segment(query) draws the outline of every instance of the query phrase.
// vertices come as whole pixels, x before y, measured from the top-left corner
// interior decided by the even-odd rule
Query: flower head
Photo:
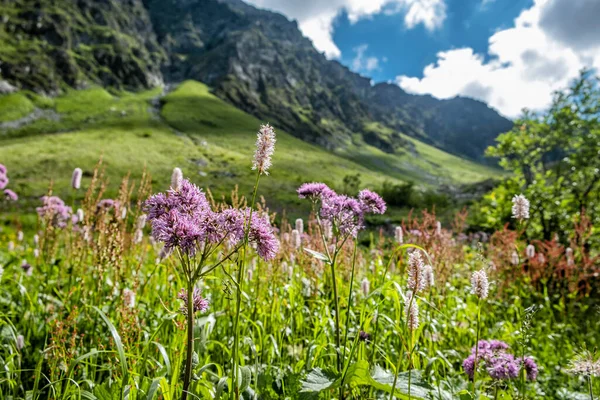
[[[524,357],[523,356],[520,360],[522,366],[525,370],[526,374],[528,380],[532,381],[536,380],[538,373],[538,367],[536,363],[532,357],[528,356]]]
[[[377,214],[384,214],[386,210],[386,203],[378,194],[367,189],[365,189],[359,192],[358,199],[365,212],[371,212]]]
[[[13,191],[9,189],[5,189],[4,192],[5,197],[10,201],[17,201],[18,199],[18,195]]]
[[[405,307],[406,319],[408,328],[412,331],[418,329],[419,325],[419,311],[417,302],[415,297],[413,293],[409,291],[406,295],[405,300]]]
[[[6,188],[9,182],[9,180],[7,176],[1,173],[0,174],[0,190]]]
[[[1,164],[0,165],[0,175],[6,175],[7,171],[7,169],[5,165]]]
[[[370,289],[370,284],[369,280],[365,277],[361,282],[361,290],[363,294],[365,297],[369,295]]]
[[[301,246],[301,236],[298,230],[297,229],[293,229],[292,232],[291,238],[293,247],[297,249],[299,249]]]
[[[183,178],[182,170],[180,168],[176,167],[175,167],[172,172],[171,181],[171,189],[177,191],[180,189],[182,184]]]
[[[275,138],[275,131],[270,125],[266,124],[261,126],[257,135],[256,147],[252,169],[257,170],[261,174],[268,175],[268,170],[271,165],[271,158],[274,151],[276,139]]]
[[[303,183],[297,190],[299,198],[304,198],[317,199],[321,198],[322,195],[326,195],[333,192],[326,184],[322,183]]]
[[[490,376],[494,379],[501,380],[505,380],[517,378],[519,374],[519,363],[517,362],[512,354],[501,352],[486,362],[487,366],[487,370]]]
[[[481,299],[484,299],[488,297],[489,285],[487,274],[485,270],[481,268],[481,270],[473,272],[471,278],[471,293],[475,295]]]
[[[79,189],[81,186],[82,173],[82,169],[80,168],[75,168],[73,171],[72,176],[71,186],[75,189]]]
[[[525,219],[529,219],[529,215],[530,203],[522,194],[516,195],[512,198],[512,217],[521,220]]]
[[[273,259],[276,255],[279,249],[279,243],[268,220],[260,216],[256,213],[252,213],[252,217],[249,229],[248,240],[256,245],[257,252],[260,257],[267,261]]]
[[[412,292],[417,293],[425,289],[426,287],[424,272],[424,265],[422,257],[420,251],[416,250],[409,253],[408,268],[408,279],[407,283],[408,287]]]
[[[596,358],[594,353],[586,350],[579,354],[573,359],[571,360],[569,368],[568,367],[567,372],[572,374],[577,375],[588,377],[595,377],[600,376],[600,358]]]
[[[299,232],[300,236],[304,231],[304,227],[303,220],[302,218],[297,218],[295,222],[295,229]]]
[[[425,288],[431,288],[434,286],[435,282],[435,278],[434,271],[432,266],[428,264],[424,266],[424,268],[423,272]]]
[[[59,228],[63,228],[67,226],[68,221],[70,220],[72,211],[70,207],[66,206],[63,200],[56,196],[43,196],[42,198],[43,206],[36,208],[36,210],[40,218],[52,225]]]
[[[204,312],[208,310],[209,304],[208,300],[207,300],[201,296],[201,290],[198,288],[194,288],[193,293],[193,297],[192,301],[193,305],[193,313],[200,312]],[[184,301],[183,305],[181,306],[180,311],[183,315],[187,315],[188,311],[187,298],[188,294],[185,289],[181,289],[177,297],[179,299]]]
[[[526,248],[526,254],[528,258],[533,258],[535,255],[535,247],[531,244],[529,244]]]
[[[401,226],[397,226],[395,229],[395,236],[394,238],[397,244],[403,244],[403,230]]]
[[[329,221],[335,229],[345,236],[348,235],[356,237],[359,230],[363,228],[364,210],[358,200],[344,195],[338,195],[333,192],[322,198],[322,206],[320,212],[322,218]]]

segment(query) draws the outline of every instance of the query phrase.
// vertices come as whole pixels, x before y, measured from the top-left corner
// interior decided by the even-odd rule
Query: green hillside
[[[186,81],[163,97],[161,88],[138,93],[112,92],[97,88],[69,92],[53,100],[26,91],[0,97],[0,159],[10,170],[11,186],[25,198],[33,200],[45,193],[51,180],[55,191],[64,197],[73,196],[69,189],[72,168],[81,167],[84,171],[84,180],[89,179],[95,164],[102,157],[114,193],[122,176],[131,173],[134,178],[141,176],[144,164],[152,176],[156,189],[164,189],[168,184],[172,168],[179,165],[186,176],[219,194],[227,194],[235,184],[240,184],[241,193],[248,193],[253,182],[250,168],[256,132],[262,122],[211,95],[207,86],[193,81]],[[492,176],[496,171],[461,159],[412,139],[416,145],[416,152],[397,155],[384,153],[374,147],[358,142],[334,154],[277,129],[278,139],[271,176],[261,182],[261,190],[276,207],[285,204],[288,209],[298,203],[293,192],[301,182],[319,180],[341,189],[344,176],[359,173],[363,185],[376,189],[384,179],[415,181],[428,184],[440,181],[448,183],[473,182]],[[6,125],[18,119],[34,116],[17,127]]]

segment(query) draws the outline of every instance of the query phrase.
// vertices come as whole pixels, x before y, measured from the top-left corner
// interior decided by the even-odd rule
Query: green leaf
[[[251,371],[249,367],[248,366],[244,366],[239,368],[238,378],[239,377],[238,383],[238,387],[240,391],[241,392],[245,391],[249,386],[251,382]]]
[[[329,389],[333,388],[337,380],[335,374],[328,372],[324,371],[317,367],[314,370],[310,371],[305,380],[301,381],[301,388],[300,392],[315,392],[317,393]]]
[[[414,370],[410,372],[411,379],[410,392],[411,398],[426,398],[434,388],[423,380],[420,371]],[[375,382],[372,386],[376,389],[391,393],[394,380],[394,375],[390,372],[385,370],[378,366],[375,366],[372,373],[371,378]],[[409,372],[403,372],[398,374],[398,376],[394,392],[395,396],[408,397],[408,382]]]
[[[119,334],[117,330],[108,317],[99,308],[95,306],[90,306],[97,311],[108,327],[110,331],[116,346],[119,359],[123,377],[122,380],[123,388],[127,384],[128,380],[128,371],[127,360],[125,354],[124,348]]]
[[[330,261],[327,255],[321,253],[307,248],[304,248],[304,250],[315,258],[323,261],[328,262]]]

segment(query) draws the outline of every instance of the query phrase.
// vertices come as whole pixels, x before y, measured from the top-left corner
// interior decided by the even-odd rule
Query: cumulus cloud
[[[312,40],[316,48],[325,53],[328,58],[338,58],[342,55],[332,38],[334,20],[342,12],[346,12],[351,23],[385,11],[387,13],[404,13],[404,25],[410,29],[422,23],[428,30],[433,30],[441,26],[446,16],[446,6],[444,0],[304,0],[244,0],[256,6],[280,12],[292,19],[296,19],[303,34]]]
[[[600,39],[595,22],[600,19],[600,9],[598,0],[536,0],[531,8],[523,11],[515,20],[514,27],[497,32],[489,38],[489,58],[487,62],[482,55],[475,54],[471,48],[454,49],[437,53],[437,63],[424,67],[423,78],[400,76],[396,78],[397,83],[408,92],[432,95],[439,98],[447,98],[462,95],[480,99],[510,117],[518,116],[522,108],[543,109],[549,105],[553,91],[563,88],[585,67],[600,68]]]
[[[372,57],[366,56],[366,52],[368,48],[368,44],[363,44],[354,48],[355,56],[351,63],[351,69],[356,72],[370,72],[379,69],[379,59],[376,57]]]

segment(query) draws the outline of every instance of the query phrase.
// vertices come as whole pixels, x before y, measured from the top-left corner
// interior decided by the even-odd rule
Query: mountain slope
[[[65,95],[45,101],[31,92],[19,92],[6,102],[6,96],[0,96],[0,116],[15,102],[26,104],[25,108],[42,110],[46,116],[30,120],[15,129],[0,124],[0,161],[11,170],[11,188],[18,192],[25,202],[37,203],[52,180],[54,192],[67,199],[74,195],[69,187],[71,170],[76,167],[84,169],[84,179],[89,179],[95,163],[102,157],[113,192],[106,195],[113,195],[119,180],[129,172],[133,179],[140,178],[144,165],[152,175],[156,190],[168,186],[171,171],[174,166],[182,167],[185,175],[202,185],[209,187],[218,195],[226,195],[238,183],[242,194],[248,194],[252,188],[254,172],[250,169],[256,134],[260,121],[219,99],[202,83],[186,81],[163,97],[159,88],[134,94],[126,92],[109,92],[101,88],[68,91]],[[484,168],[421,143],[416,144],[420,154],[389,155],[371,146],[352,146],[347,153],[334,154],[320,147],[303,141],[277,128],[277,141],[271,174],[261,182],[261,193],[269,197],[269,205],[277,209],[303,207],[295,195],[295,189],[304,181],[322,181],[342,190],[344,176],[359,173],[362,185],[376,190],[385,179],[397,182],[409,178],[420,182],[439,183],[476,182],[494,175],[496,171]],[[443,168],[435,163],[445,162]]]
[[[11,86],[52,94],[70,87],[82,88],[92,84],[133,89],[147,88],[160,84],[162,80],[176,82],[191,78],[209,84],[217,96],[258,118],[276,123],[298,138],[331,149],[345,151],[358,142],[373,145],[389,155],[417,151],[409,136],[462,156],[477,160],[482,160],[483,150],[499,133],[510,129],[511,123],[481,102],[462,98],[441,101],[428,96],[417,96],[406,93],[396,85],[386,84],[371,85],[370,79],[354,73],[336,61],[327,60],[299,30],[296,23],[279,14],[254,8],[238,0],[0,0],[0,41],[0,91],[11,91]],[[386,134],[364,128],[376,122],[386,128]]]

